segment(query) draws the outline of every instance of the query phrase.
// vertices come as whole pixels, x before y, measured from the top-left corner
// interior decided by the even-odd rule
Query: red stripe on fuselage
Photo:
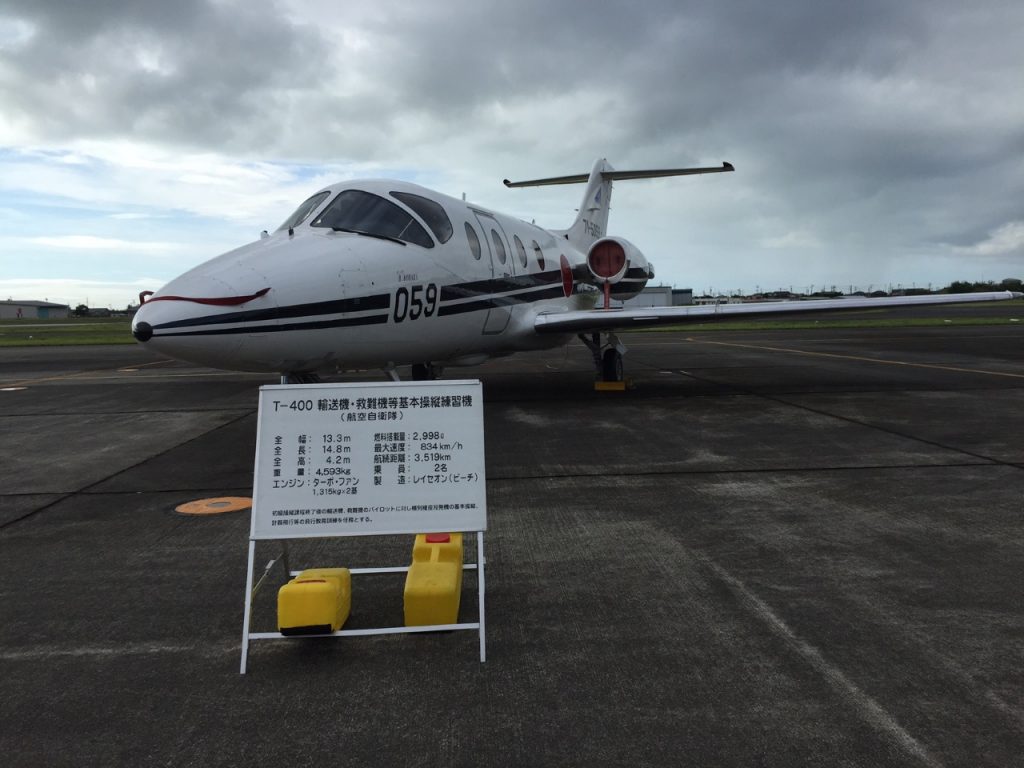
[[[265,295],[270,291],[269,286],[251,295],[245,296],[223,297],[189,297],[168,295],[148,299],[143,303],[150,303],[158,301],[185,301],[204,305],[219,306],[238,306]]]

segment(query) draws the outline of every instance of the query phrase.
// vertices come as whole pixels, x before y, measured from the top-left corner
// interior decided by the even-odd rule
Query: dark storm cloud
[[[1021,144],[1021,126],[992,124],[989,114],[968,114],[979,105],[1008,98],[999,84],[980,82],[970,72],[989,47],[1012,46],[1013,32],[1024,18],[1012,3],[964,11],[958,3],[824,2],[748,2],[707,3],[603,3],[598,7],[539,2],[486,5],[475,3],[420,4],[388,17],[375,28],[387,47],[376,62],[397,107],[464,119],[490,104],[510,105],[550,97],[547,110],[579,105],[568,97],[583,90],[592,94],[593,111],[580,125],[617,139],[620,146],[602,148],[630,161],[665,162],[665,147],[688,145],[695,157],[727,150],[750,155],[776,185],[810,179],[809,195],[818,198],[822,179],[835,178],[854,195],[870,195],[904,179],[946,179],[995,165]],[[537,111],[534,124],[515,131],[541,155],[555,155],[576,137],[548,136],[543,127],[552,117]],[[1018,54],[1008,67],[1021,64]]]
[[[109,0],[90,3],[14,0],[0,9],[0,17],[29,22],[36,32],[25,41],[0,46],[0,98],[7,118],[40,143],[125,137],[246,156],[460,168],[499,179],[511,165],[529,175],[579,172],[603,154],[619,167],[732,160],[740,171],[724,185],[680,185],[680,195],[721,194],[700,225],[748,244],[821,243],[823,249],[884,255],[946,247],[958,253],[1024,255],[1013,246],[1023,193],[1024,106],[1018,96],[1024,63],[1017,31],[1024,27],[1024,6],[1017,2],[887,1],[727,0],[710,4],[661,0],[591,4],[550,0],[344,3],[310,0],[235,2]],[[698,241],[723,236],[693,233]]]
[[[610,90],[622,101],[617,117],[626,118],[631,126],[653,135],[700,122],[725,108],[736,113],[745,97],[766,95],[765,85],[775,78],[865,68],[884,71],[899,57],[900,51],[924,35],[920,21],[888,4],[856,3],[857,11],[840,4],[725,3],[691,8],[678,2],[606,3],[592,8],[546,2],[487,5],[476,3],[423,4],[378,24],[377,33],[394,44],[383,64],[392,82],[417,106],[438,109],[523,98],[531,94],[559,93],[585,87]]]
[[[133,2],[125,0],[102,2],[16,2],[6,4],[3,15],[30,24],[34,32],[27,41],[1,52],[8,73],[0,78],[0,96],[11,120],[25,124],[37,141],[121,137],[230,151],[245,151],[272,144],[278,131],[273,121],[259,119],[277,106],[274,97],[296,83],[311,82],[325,56],[325,44],[319,34],[286,21],[272,2],[225,4],[186,0],[171,2]]]

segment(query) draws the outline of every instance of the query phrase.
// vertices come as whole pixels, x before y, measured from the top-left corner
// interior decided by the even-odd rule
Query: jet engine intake
[[[646,284],[654,275],[653,268],[644,256],[633,244],[621,237],[606,237],[596,241],[590,248],[587,255],[587,282],[602,288],[608,287],[607,292],[610,297],[622,300],[631,298],[639,294]]]

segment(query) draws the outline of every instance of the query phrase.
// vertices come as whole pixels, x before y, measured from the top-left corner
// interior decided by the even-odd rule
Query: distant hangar
[[[40,301],[23,301],[8,300],[0,302],[0,319],[45,319],[68,318],[70,311],[69,305]]]

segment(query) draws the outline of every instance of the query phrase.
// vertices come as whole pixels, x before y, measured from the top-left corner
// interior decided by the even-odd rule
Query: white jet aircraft
[[[622,381],[624,348],[615,330],[737,316],[773,316],[785,313],[1007,299],[1022,295],[1009,292],[645,308],[611,308],[609,302],[636,296],[654,275],[652,265],[630,241],[606,234],[612,181],[734,171],[733,165],[645,171],[615,171],[602,158],[590,173],[505,184],[509,187],[587,183],[575,222],[567,230],[549,230],[406,182],[387,180],[354,180],[326,187],[309,198],[272,234],[199,265],[153,293],[145,291],[133,323],[133,335],[140,342],[170,357],[219,368],[280,373],[284,382],[316,382],[319,372],[379,368],[397,381],[397,366],[412,364],[413,379],[433,378],[442,366],[476,365],[492,357],[564,345],[577,335],[592,352],[600,379]]]

